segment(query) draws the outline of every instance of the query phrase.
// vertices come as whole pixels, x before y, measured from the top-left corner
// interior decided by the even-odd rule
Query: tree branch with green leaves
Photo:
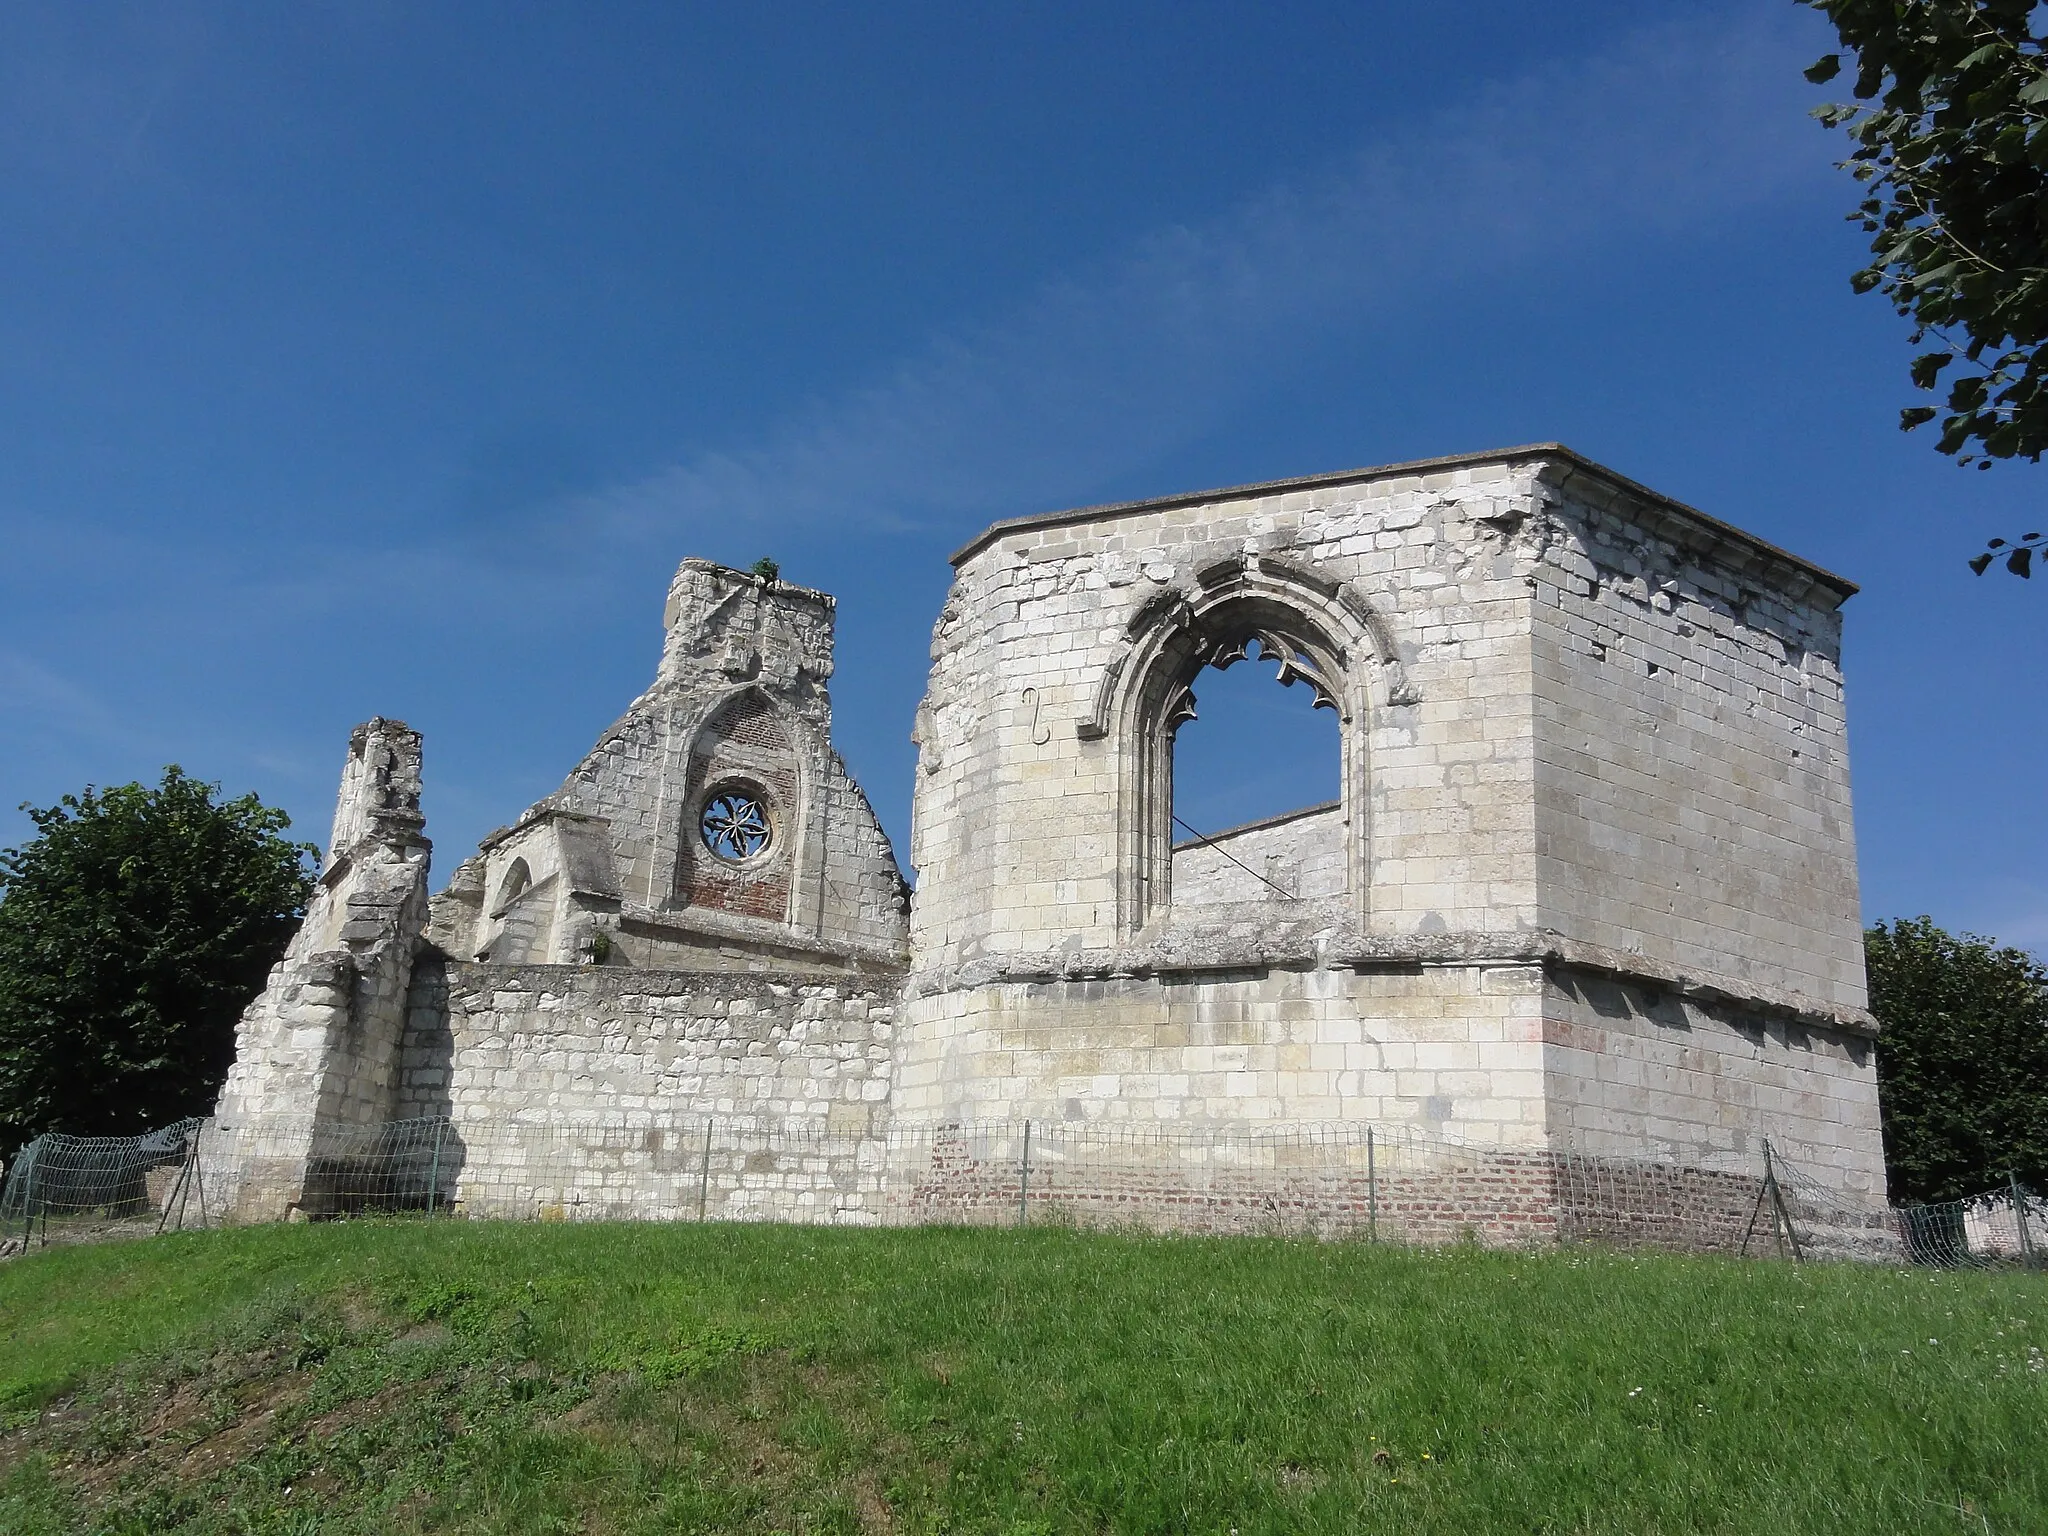
[[[1913,386],[1934,394],[1947,374],[1945,406],[1917,405],[1901,411],[1905,431],[1941,418],[1938,451],[1982,468],[2001,458],[2037,461],[2048,446],[2048,361],[2039,350],[2048,337],[2048,58],[2037,0],[1800,0],[1829,16],[1844,46],[1808,69],[1807,79],[1823,84],[1851,65],[1855,103],[1822,105],[1814,116],[1847,134],[1853,146],[1844,165],[1868,193],[1851,216],[1871,237],[1871,262],[1851,278],[1857,292],[1881,292],[1913,326],[1912,344],[1927,347],[1909,365]]]

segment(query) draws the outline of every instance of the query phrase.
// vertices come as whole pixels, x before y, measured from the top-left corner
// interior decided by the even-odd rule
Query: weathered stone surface
[[[1606,1137],[1605,1145],[1723,1147],[1770,1133],[1870,1190],[1881,1168],[1863,981],[1839,653],[1845,582],[1553,446],[997,524],[963,550],[934,638],[910,851],[920,876],[896,1113],[1129,1117],[1365,1118],[1421,1121],[1479,1134]],[[1259,639],[1340,715],[1342,800],[1334,810],[1222,841],[1251,871],[1171,837],[1172,738],[1198,673]],[[1541,1043],[1546,1020],[1573,1038],[1587,1007],[1561,979],[1584,969],[1675,996],[1710,1064],[1685,1086],[1654,1062],[1658,1033],[1607,1030],[1599,1057]],[[1272,1031],[1333,1062],[1365,1036],[1394,1048],[1426,1043],[1400,979],[1404,960],[1428,980],[1429,1009],[1480,1035],[1381,1074],[1283,1062]],[[1246,1063],[1222,1078],[1173,1038],[1179,1008],[1227,988]],[[1753,1027],[1706,1023],[1711,1010],[1784,1028],[1799,1064],[1774,1066]],[[1535,966],[1546,986],[1504,997],[1485,980],[1500,967]],[[1135,1078],[1110,1045],[1141,1021],[1148,1030]]]
[[[486,842],[435,906],[435,943],[460,958],[502,963],[577,963],[603,952],[623,963],[656,968],[703,965],[734,945],[771,950],[779,962],[842,971],[906,962],[908,893],[883,830],[831,744],[827,682],[832,670],[832,599],[824,594],[694,559],[683,562],[670,589],[663,652],[654,685],[631,705],[557,791]],[[698,833],[707,804],[734,790],[758,804],[768,834],[765,847],[742,861],[718,856]]]
[[[557,791],[485,841],[426,910],[416,736],[384,721],[357,732],[320,899],[245,1029],[223,1116],[449,1117],[460,1190],[471,1208],[661,1214],[814,1212],[874,1220],[890,1129],[1026,1120],[1076,1127],[1383,1125],[1440,1145],[1496,1148],[1530,1231],[1561,1229],[1543,1204],[1571,1157],[1728,1169],[1772,1144],[1853,1201],[1881,1198],[1882,1163],[1864,991],[1839,651],[1846,582],[1553,445],[999,523],[964,549],[934,633],[913,806],[914,913],[885,835],[830,744],[832,598],[693,559],[676,572],[658,675]],[[1340,719],[1340,800],[1178,847],[1171,829],[1173,739],[1198,673],[1257,648]],[[711,1120],[758,1140],[690,1153],[675,1138]],[[1726,1172],[1669,1183],[1675,1199],[1721,1201]],[[1492,1175],[1415,1198],[1461,1214]]]
[[[300,930],[237,1027],[237,1055],[220,1097],[217,1115],[227,1132],[264,1147],[264,1162],[234,1191],[216,1190],[243,1220],[283,1216],[298,1200],[313,1128],[320,1124],[371,1124],[388,1117],[396,1088],[407,989],[426,923],[430,848],[419,811],[421,738],[402,723],[379,718],[358,726],[351,736],[328,856]]]

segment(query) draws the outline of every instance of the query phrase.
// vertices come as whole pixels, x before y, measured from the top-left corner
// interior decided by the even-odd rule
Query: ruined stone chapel
[[[217,1124],[265,1153],[236,1196],[249,1217],[315,1205],[320,1149],[340,1131],[435,1123],[437,1199],[480,1209],[591,1198],[617,1214],[794,1214],[873,1220],[891,1139],[941,1126],[1110,1124],[1188,1132],[1367,1124],[1527,1158],[1559,1153],[1705,1167],[1773,1143],[1848,1200],[1881,1203],[1884,1181],[1863,962],[1840,657],[1845,580],[1553,444],[1011,519],[956,552],[921,708],[907,883],[883,828],[831,743],[832,597],[692,558],[675,573],[655,677],[555,791],[489,837],[430,895],[418,733],[378,718],[351,735],[331,843],[304,926],[243,1021]],[[1175,839],[1173,748],[1205,669],[1248,660],[1307,690],[1339,723],[1342,786],[1334,803],[1205,839]],[[696,1127],[716,1120],[762,1138],[729,1172],[695,1166]],[[540,1136],[553,1173],[526,1177]]]

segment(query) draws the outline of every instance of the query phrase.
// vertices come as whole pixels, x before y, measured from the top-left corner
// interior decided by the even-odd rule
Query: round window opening
[[[734,863],[747,862],[768,850],[772,840],[772,826],[766,806],[758,796],[745,788],[732,787],[718,791],[705,804],[700,816],[700,834],[705,845],[717,858]]]

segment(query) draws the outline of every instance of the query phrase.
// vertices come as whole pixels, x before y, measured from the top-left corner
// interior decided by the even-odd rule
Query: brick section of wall
[[[772,708],[761,695],[749,692],[723,710],[710,722],[709,729],[728,742],[775,753],[788,752],[790,745],[787,734],[778,722]]]
[[[1298,1234],[1428,1245],[1475,1240],[1490,1246],[1533,1247],[1571,1241],[1729,1255],[1778,1253],[1779,1233],[1760,1172],[1746,1173],[1561,1154],[1440,1150],[1431,1168],[1390,1168],[1382,1172],[1268,1169],[1193,1174],[1163,1158],[1153,1167],[1048,1161],[1043,1154],[1026,1169],[1021,1156],[976,1157],[965,1140],[939,1134],[926,1165],[912,1168],[893,1198],[911,1219],[1005,1226],[1022,1222],[1217,1234]],[[1819,1210],[1784,1195],[1805,1254],[1865,1258],[1889,1254],[1879,1205],[1870,1208],[1869,1224],[1839,1225],[1845,1212]]]

